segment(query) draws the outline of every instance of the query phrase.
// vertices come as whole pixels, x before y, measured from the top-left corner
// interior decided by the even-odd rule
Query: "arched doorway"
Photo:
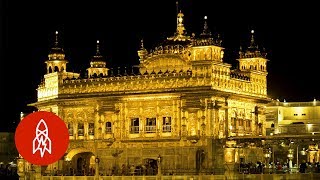
[[[82,170],[82,167],[85,166],[85,163],[82,157],[79,157],[77,160],[77,165],[76,163],[77,170]]]
[[[93,176],[95,172],[95,156],[92,152],[88,152],[88,150],[83,148],[78,148],[70,151],[65,157],[66,165],[65,167],[68,175],[87,176]]]
[[[95,157],[93,153],[89,152],[82,152],[84,153],[80,153],[74,156],[71,161],[72,162],[71,167],[73,169],[74,174],[75,174],[78,176],[92,176],[94,175],[95,161]]]

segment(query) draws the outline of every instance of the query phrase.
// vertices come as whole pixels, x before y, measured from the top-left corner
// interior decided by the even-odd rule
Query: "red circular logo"
[[[53,113],[49,112],[42,111],[38,111],[30,114],[23,118],[19,124],[16,130],[15,135],[15,142],[17,149],[19,153],[24,159],[33,164],[38,165],[48,165],[53,163],[61,159],[64,155],[68,147],[69,141],[69,136],[67,127],[63,120]]]

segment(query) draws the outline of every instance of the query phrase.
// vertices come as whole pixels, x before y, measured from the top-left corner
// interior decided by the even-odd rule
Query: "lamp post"
[[[265,165],[266,171],[267,169],[269,173],[270,171],[269,167],[268,164],[269,166],[269,161],[271,157],[271,152],[272,154],[271,148],[267,148],[264,155],[265,159],[266,163],[265,161]]]
[[[264,155],[266,159],[265,165],[266,163],[266,165],[269,164],[269,160],[271,156],[270,151],[267,151]]]
[[[294,156],[293,153],[293,149],[289,149],[288,151],[288,155],[287,156],[289,160],[289,168],[291,171],[292,167],[292,161]]]

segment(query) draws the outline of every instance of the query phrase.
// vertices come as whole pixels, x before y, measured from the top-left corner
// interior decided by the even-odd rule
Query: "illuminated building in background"
[[[315,98],[313,101],[307,102],[280,102],[279,100],[275,100],[268,104],[266,111],[266,125],[267,135],[282,134],[300,135],[307,134],[316,134],[320,133],[320,103]]]
[[[101,55],[98,40],[96,54],[91,59],[86,78],[77,73],[67,71],[67,62],[64,52],[58,42],[58,31],[56,35],[56,40],[46,62],[47,70],[43,81],[37,89],[38,95],[37,102],[30,104],[39,110],[54,112],[64,120],[69,130],[70,138],[70,145],[63,160],[48,166],[47,170],[51,170],[55,167],[60,170],[67,170],[71,168],[78,174],[88,174],[91,167],[96,168],[95,161],[98,156],[100,165],[99,171],[105,174],[118,170],[125,166],[150,164],[157,168],[161,162],[161,173],[176,172],[188,172],[192,173],[206,171],[213,172],[217,169],[224,169],[225,163],[235,164],[245,157],[247,162],[263,161],[263,148],[258,146],[256,142],[251,142],[237,149],[237,142],[227,140],[231,137],[265,137],[265,106],[271,101],[267,94],[267,64],[266,53],[259,50],[254,38],[254,31],[251,31],[251,39],[248,47],[240,50],[238,62],[238,69],[223,61],[224,51],[220,37],[212,34],[209,30],[206,16],[204,20],[203,32],[198,36],[187,34],[184,24],[184,15],[181,11],[177,15],[177,28],[173,36],[169,37],[153,49],[148,51],[144,46],[142,41],[138,52],[140,64],[137,69],[128,70],[124,68],[116,70],[108,69],[105,58]]]
[[[274,100],[267,105],[265,113],[266,115],[266,127],[267,143],[274,147],[274,151],[280,154],[276,154],[276,157],[282,158],[283,162],[287,159],[285,157],[291,154],[294,156],[290,157],[294,164],[299,164],[303,161],[312,163],[316,163],[320,161],[319,141],[320,139],[320,102],[315,99],[309,102],[285,102],[287,101],[281,102],[277,99],[278,100]],[[281,144],[280,148],[274,144],[278,145]],[[281,150],[284,154],[279,153]]]

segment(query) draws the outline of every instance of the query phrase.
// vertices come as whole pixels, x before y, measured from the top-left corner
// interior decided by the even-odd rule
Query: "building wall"
[[[315,100],[310,102],[283,102],[275,101],[267,105],[266,111],[267,123],[268,123],[267,128],[271,128],[271,124],[274,124],[275,129],[274,130],[276,134],[281,133],[289,133],[289,130],[292,134],[294,130],[294,132],[299,134],[314,133],[320,133],[320,102]]]
[[[14,141],[14,133],[10,132],[0,132],[0,162],[6,164],[10,162],[14,161],[14,160],[18,155]]]

